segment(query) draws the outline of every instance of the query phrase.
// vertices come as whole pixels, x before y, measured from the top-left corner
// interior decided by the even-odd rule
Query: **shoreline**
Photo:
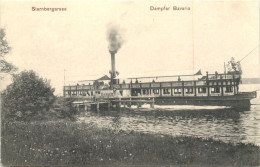
[[[102,129],[96,127],[91,124],[78,123],[69,121],[56,121],[48,122],[36,121],[31,124],[19,122],[6,124],[5,129],[2,129],[2,161],[4,165],[95,165],[113,165],[117,164],[124,165],[211,165],[234,165],[238,166],[249,165],[260,165],[259,157],[260,153],[260,147],[253,144],[249,144],[239,143],[235,145],[230,143],[226,143],[219,141],[215,141],[211,139],[204,139],[193,137],[184,137],[186,136],[175,137],[164,135],[147,134],[136,132],[127,132],[114,130]]]

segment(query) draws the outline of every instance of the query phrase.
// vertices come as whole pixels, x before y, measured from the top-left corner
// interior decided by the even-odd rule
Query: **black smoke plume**
[[[122,35],[123,33],[122,29],[117,25],[115,24],[108,24],[107,27],[107,39],[109,43],[109,46],[108,47],[110,52],[117,53],[118,50],[120,49],[124,42]]]

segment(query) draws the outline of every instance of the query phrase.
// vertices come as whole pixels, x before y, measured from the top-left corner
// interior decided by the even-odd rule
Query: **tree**
[[[18,70],[17,69],[14,65],[10,63],[5,60],[5,55],[6,55],[10,52],[11,48],[12,47],[9,47],[8,43],[5,38],[6,34],[4,29],[0,28],[0,55],[1,63],[0,65],[1,73],[7,73],[9,74],[14,72]]]
[[[5,91],[1,94],[2,106],[2,115],[5,120],[9,118],[19,120],[28,120],[32,117],[40,113],[48,111],[54,102],[55,101],[54,90],[50,85],[49,81],[38,76],[34,71],[30,70],[31,71],[22,71],[21,73],[13,75],[13,83],[8,86]]]

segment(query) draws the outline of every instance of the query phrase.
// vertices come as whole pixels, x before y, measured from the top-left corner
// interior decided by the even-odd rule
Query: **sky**
[[[105,74],[108,74],[111,67],[110,56],[108,49],[107,32],[108,25],[115,24],[122,30],[122,36],[124,43],[116,55],[116,69],[122,76],[145,75],[150,75],[154,73],[162,75],[190,70],[196,72],[199,68],[203,72],[208,71],[213,73],[216,71],[223,72],[224,62],[228,62],[232,56],[238,61],[248,54],[252,49],[257,48],[246,58],[241,63],[244,77],[260,77],[259,46],[259,1],[214,1],[210,2],[202,1],[130,1],[126,2],[118,1],[74,1],[55,2],[33,1],[13,2],[0,1],[0,19],[1,28],[5,28],[7,41],[13,49],[5,58],[18,67],[20,71],[33,69],[42,77],[50,80],[52,86],[56,89],[55,94],[62,95],[62,87],[64,83],[64,70],[65,72],[65,84],[75,81],[99,78]],[[32,11],[32,7],[44,7],[67,8],[66,12]],[[158,11],[150,10],[151,6],[158,7],[170,7],[170,11]],[[1,89],[5,88],[10,82],[8,75],[1,83]],[[176,11],[172,10],[173,6],[190,8],[190,10]]]

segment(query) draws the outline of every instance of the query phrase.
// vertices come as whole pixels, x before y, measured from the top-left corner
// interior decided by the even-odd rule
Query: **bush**
[[[1,95],[2,118],[5,119],[22,120],[27,121],[31,119],[32,117],[42,113],[43,114],[48,111],[54,102],[55,101],[54,90],[50,85],[49,81],[38,76],[34,71],[30,70],[31,71],[22,71],[21,73],[13,75],[13,83],[9,85],[6,89]]]
[[[65,119],[67,118],[71,120],[76,120],[75,116],[80,112],[72,105],[72,99],[65,99],[62,97],[58,97],[58,99],[57,97],[53,106],[53,109],[58,116],[56,117],[60,118]]]

